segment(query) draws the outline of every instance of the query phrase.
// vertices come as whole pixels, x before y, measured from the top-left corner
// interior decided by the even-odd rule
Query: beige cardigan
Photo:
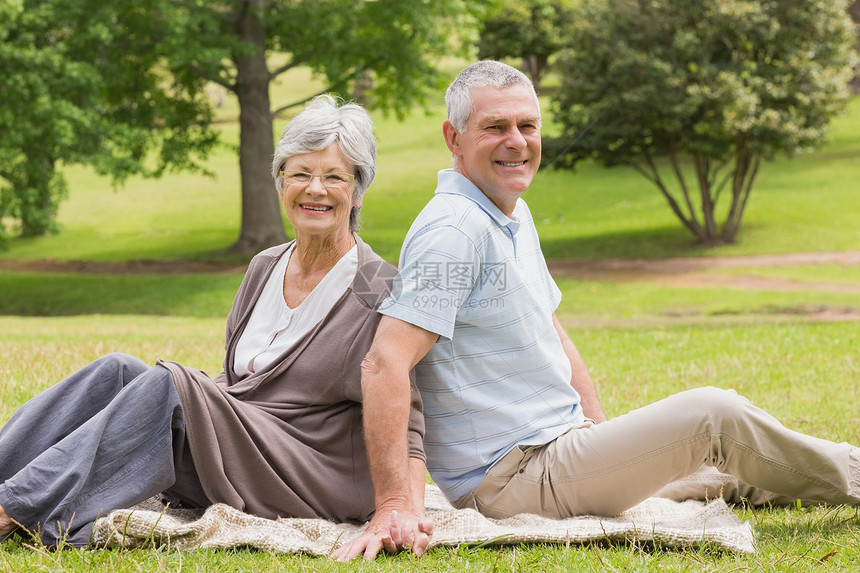
[[[207,496],[213,502],[223,502],[245,512],[268,518],[284,517],[323,518],[339,522],[364,522],[372,516],[375,506],[363,436],[360,362],[370,347],[380,316],[376,310],[388,293],[397,270],[379,257],[358,238],[358,269],[352,284],[320,323],[264,370],[238,380],[232,368],[236,345],[264,285],[276,263],[290,245],[282,245],[265,250],[252,260],[228,316],[224,370],[214,381],[226,383],[226,388],[217,385],[203,372],[174,362],[158,361],[172,372],[184,411],[187,434],[194,463]],[[424,429],[420,398],[413,381],[409,444],[410,456],[424,459],[422,440]]]

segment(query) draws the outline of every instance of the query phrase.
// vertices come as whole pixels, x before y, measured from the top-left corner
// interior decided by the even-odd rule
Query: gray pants
[[[496,519],[526,512],[557,518],[586,514],[615,515],[653,495],[677,499],[713,499],[720,496],[732,502],[745,498],[756,504],[767,502],[784,503],[797,499],[835,504],[860,504],[860,451],[847,443],[836,443],[792,431],[733,391],[713,388],[701,388],[680,393],[598,425],[587,423],[542,446],[518,446],[493,466],[475,490],[455,502],[454,506],[474,508]]]
[[[170,371],[160,366],[152,367],[129,355],[110,354],[92,363],[27,402],[9,419],[0,432],[0,504],[12,518],[40,537],[46,546],[56,546],[61,540],[74,546],[87,546],[94,520],[114,509],[128,507],[170,488],[181,498],[195,505],[206,505],[208,501],[202,491],[187,445],[181,404]]]

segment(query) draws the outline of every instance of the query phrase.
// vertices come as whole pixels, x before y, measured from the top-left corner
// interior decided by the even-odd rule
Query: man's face
[[[540,115],[533,93],[525,86],[518,85],[504,88],[485,86],[471,89],[471,99],[474,110],[469,119],[464,133],[458,133],[447,120],[442,128],[449,148],[456,157],[455,169],[477,186],[501,211],[510,216],[519,197],[529,186],[539,166],[541,154]]]

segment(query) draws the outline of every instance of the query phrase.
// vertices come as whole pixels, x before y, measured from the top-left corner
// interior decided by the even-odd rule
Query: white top
[[[381,313],[415,324],[441,337],[415,368],[416,382],[423,400],[426,427],[425,444],[428,471],[449,499],[456,499],[476,488],[490,467],[517,445],[546,444],[583,420],[579,395],[570,385],[571,367],[553,324],[552,316],[562,297],[547,268],[527,204],[519,199],[510,219],[466,178],[450,169],[439,172],[437,192],[415,220],[402,246],[399,274],[388,300],[379,307]]]
[[[294,248],[294,244],[283,254],[273,270],[253,310],[236,348],[234,363],[234,370],[240,378],[254,372],[263,370],[294,344],[307,334],[313,327],[323,319],[353,281],[358,267],[357,247],[353,246],[335,265],[296,309],[287,306],[283,294],[285,273]]]

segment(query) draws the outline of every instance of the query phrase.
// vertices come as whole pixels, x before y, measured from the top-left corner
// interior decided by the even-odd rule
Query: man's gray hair
[[[356,203],[370,185],[376,174],[375,158],[377,151],[377,145],[373,132],[372,120],[364,108],[354,103],[339,103],[330,95],[326,94],[318,96],[301,112],[290,121],[275,149],[272,166],[272,175],[280,195],[283,189],[283,181],[279,173],[289,158],[298,155],[321,151],[336,143],[344,157],[352,166],[355,179],[355,187],[352,199]],[[355,232],[359,227],[359,207],[353,207],[350,216],[350,231]]]
[[[505,88],[520,85],[527,87],[534,95],[538,111],[540,110],[536,94],[532,83],[527,76],[512,66],[494,60],[482,60],[470,65],[462,70],[446,90],[445,99],[447,107],[448,119],[456,130],[461,133],[465,131],[467,123],[474,109],[471,99],[471,90],[479,87],[490,86],[498,88]]]

